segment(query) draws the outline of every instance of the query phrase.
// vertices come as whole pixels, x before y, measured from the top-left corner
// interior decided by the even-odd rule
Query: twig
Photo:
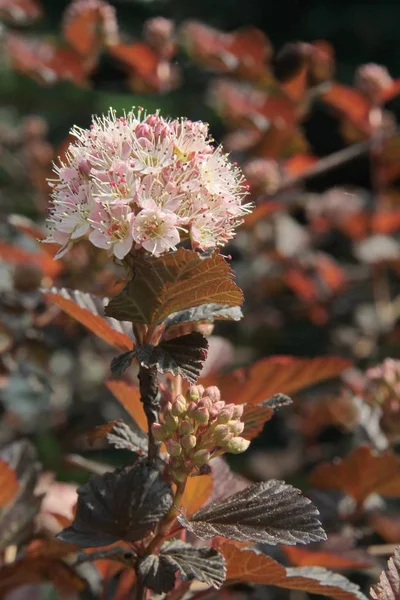
[[[382,545],[372,545],[367,548],[367,552],[373,556],[382,556],[389,555],[394,553],[399,544],[384,544]]]
[[[159,454],[160,442],[156,441],[152,432],[152,425],[158,422],[159,404],[159,389],[157,381],[157,369],[154,367],[147,368],[143,366],[140,366],[138,376],[140,384],[140,389],[141,399],[148,424],[149,449],[148,454],[148,460],[149,464],[154,464]]]
[[[275,197],[292,186],[302,183],[307,180],[315,177],[349,162],[357,157],[367,153],[371,148],[376,146],[376,135],[369,139],[359,143],[352,145],[319,160],[316,164],[306,171],[296,176],[287,178],[282,183],[274,195]],[[400,132],[400,129],[396,129],[395,131],[385,134],[379,133],[379,143],[394,136]]]

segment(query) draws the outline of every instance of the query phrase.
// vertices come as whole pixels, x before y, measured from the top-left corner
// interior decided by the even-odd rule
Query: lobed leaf
[[[91,477],[88,483],[78,488],[78,500],[75,519],[72,525],[58,534],[58,538],[68,543],[74,543],[82,547],[97,547],[111,544],[120,540],[131,542],[139,540],[146,536],[166,513],[172,505],[172,493],[170,488],[164,481],[158,470],[137,463],[132,468],[126,467],[113,472]]]
[[[376,585],[371,587],[370,593],[372,598],[375,600],[399,600],[400,596],[400,546],[395,549],[394,555],[388,560],[387,567],[380,575],[379,581]]]
[[[357,503],[361,503],[372,493],[393,497],[400,496],[400,457],[392,453],[388,452],[380,455],[373,452],[370,447],[364,445],[356,448],[346,457],[334,463],[324,463],[317,466],[311,474],[309,480],[312,486],[322,489],[338,490],[353,497]],[[362,473],[362,477],[356,475]]]
[[[149,555],[138,563],[138,572],[143,584],[157,593],[167,592],[174,588],[177,571],[181,579],[191,581],[195,579],[217,588],[221,587],[225,579],[225,562],[223,556],[213,548],[197,548],[180,540],[166,541],[161,547],[159,555]]]
[[[162,342],[156,346],[148,344],[137,349],[137,355],[141,365],[148,367],[156,366],[159,372],[163,373],[167,372],[181,376],[191,383],[195,383],[199,376],[207,356],[208,343],[205,337],[201,334],[197,332],[193,332],[186,335]]]
[[[266,483],[261,483],[250,486],[230,496],[221,502],[214,502],[206,507],[199,510],[188,521],[182,514],[178,518],[179,522],[190,531],[202,539],[209,539],[218,535],[240,541],[264,542],[270,544],[284,544],[307,543],[326,539],[326,535],[317,518],[318,512],[309,499],[301,495],[300,491],[280,481],[272,480]]]
[[[170,338],[170,332],[182,324],[191,323],[212,323],[217,320],[230,320],[239,321],[243,316],[240,306],[223,306],[216,304],[204,304],[202,305],[177,312],[171,315],[164,321],[165,329],[168,330]]]
[[[122,375],[131,365],[134,358],[136,354],[136,350],[132,350],[118,355],[112,359],[110,367],[111,373],[116,376]]]
[[[339,600],[366,600],[359,587],[340,575],[319,567],[285,568],[269,556],[247,548],[242,549],[229,542],[225,542],[219,546],[226,560],[227,574],[227,582],[241,581],[258,584],[274,585],[286,589],[295,589],[326,596]]]
[[[123,420],[115,420],[97,427],[88,434],[89,443],[92,444],[95,440],[105,438],[107,439],[108,443],[119,449],[125,449],[138,454],[147,454],[148,443],[147,436],[138,426],[134,432]]]
[[[131,351],[134,343],[130,333],[130,325],[105,316],[104,309],[104,302],[108,299],[104,299],[76,290],[72,290],[52,288],[48,290],[42,290],[46,299],[54,303],[62,310],[104,341],[116,347],[122,351]]]
[[[331,569],[361,569],[371,567],[374,563],[365,551],[350,550],[341,554],[323,550],[311,550],[304,548],[289,546],[284,548],[285,553],[289,560],[294,566],[303,567],[313,566],[316,567],[323,567]]]
[[[339,376],[343,371],[351,366],[350,361],[337,357],[323,357],[311,359],[306,359],[287,356],[274,356],[265,359],[261,359],[249,367],[235,370],[229,373],[217,376],[212,375],[200,382],[206,385],[217,385],[221,391],[223,398],[230,402],[238,404],[259,404],[278,393],[291,394],[322,381]]]
[[[107,316],[120,320],[155,325],[162,323],[164,319],[177,312],[209,303],[235,307],[242,304],[243,296],[241,291],[233,280],[233,273],[228,264],[220,254],[216,253],[207,258],[201,258],[198,253],[190,250],[180,249],[176,252],[166,254],[158,258],[136,257],[134,265],[134,276],[121,293],[111,299],[105,310]]]

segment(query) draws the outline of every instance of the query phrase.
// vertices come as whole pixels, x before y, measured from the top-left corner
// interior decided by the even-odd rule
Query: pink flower
[[[103,205],[100,202],[95,209],[90,214],[89,218],[93,228],[89,236],[89,240],[97,247],[107,249],[110,254],[114,254],[119,259],[123,259],[129,252],[131,248],[133,239],[132,235],[131,226],[133,215],[129,206],[120,203],[108,204]]]
[[[138,244],[152,254],[157,256],[168,250],[175,250],[180,240],[180,234],[176,227],[177,219],[176,215],[171,212],[158,209],[144,209],[137,214],[133,224],[133,238]]]
[[[69,147],[65,162],[54,168],[56,176],[50,184],[52,188],[53,207],[48,221],[52,231],[47,241],[56,241],[56,232],[64,254],[81,236],[87,236],[95,246],[106,249],[120,259],[129,254],[133,243],[155,255],[174,250],[181,239],[180,232],[190,232],[194,247],[204,249],[222,245],[234,235],[234,230],[250,207],[241,202],[247,193],[240,170],[231,164],[220,148],[214,148],[206,124],[185,119],[169,120],[162,118],[158,113],[147,116],[140,108],[136,114],[130,112],[119,118],[112,109],[107,115],[94,118],[89,130],[73,128],[72,133],[77,140]]]

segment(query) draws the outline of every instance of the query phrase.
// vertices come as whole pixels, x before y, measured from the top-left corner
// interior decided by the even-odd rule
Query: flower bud
[[[244,409],[244,405],[242,404],[238,404],[240,405],[234,405],[232,419],[239,419],[242,417]]]
[[[167,451],[172,457],[176,457],[180,455],[182,451],[182,449],[179,443],[174,440],[170,439],[165,441],[165,443]]]
[[[193,462],[194,462],[196,466],[200,467],[209,462],[211,456],[209,451],[204,449],[196,452],[193,456]]]
[[[227,442],[230,437],[232,437],[230,430],[228,426],[224,424],[220,424],[215,427],[213,434],[215,441],[219,444]]]
[[[210,386],[205,389],[206,396],[210,397],[210,398],[212,402],[216,402],[220,401],[221,397],[220,390],[215,386]]]
[[[229,441],[225,447],[227,452],[235,454],[238,454],[243,452],[249,447],[250,443],[250,441],[245,439],[241,437],[234,437],[229,440]]]
[[[227,425],[230,431],[234,436],[238,436],[239,435],[243,432],[245,424],[243,422],[239,421],[230,421]]]
[[[193,416],[194,420],[201,424],[205,424],[208,423],[209,419],[209,414],[208,410],[204,407],[201,407],[194,411]]]
[[[217,420],[218,423],[225,424],[229,422],[232,418],[233,413],[234,405],[227,405],[219,411],[217,417],[216,416]]]
[[[151,427],[154,439],[157,441],[163,441],[167,436],[168,435],[166,431],[164,426],[158,423],[153,423]]]
[[[194,427],[192,422],[187,419],[185,419],[180,423],[179,427],[179,431],[180,435],[184,436],[188,434],[192,434],[194,430]]]
[[[180,441],[182,448],[183,448],[188,451],[192,449],[196,446],[197,440],[196,436],[188,434],[188,435],[183,436]]]
[[[190,401],[194,401],[198,400],[201,396],[198,386],[191,386],[186,393],[186,398]]]
[[[182,416],[186,413],[187,407],[187,403],[185,397],[181,394],[179,394],[175,399],[172,405],[171,411],[172,415],[177,417]]]
[[[179,422],[178,418],[172,415],[172,414],[168,412],[164,414],[165,426],[166,429],[168,433],[170,433],[176,430],[178,426]]]

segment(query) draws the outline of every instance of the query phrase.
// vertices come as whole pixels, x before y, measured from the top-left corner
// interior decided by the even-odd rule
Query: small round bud
[[[232,437],[230,430],[228,426],[224,424],[220,424],[215,427],[213,434],[213,436],[215,440],[218,444],[225,443]]]
[[[171,411],[172,415],[177,417],[182,416],[186,413],[187,407],[187,403],[185,397],[181,394],[179,394],[175,399],[172,405]]]
[[[179,422],[178,418],[167,412],[164,416],[165,423],[165,427],[168,433],[175,431],[177,429]]]
[[[245,424],[243,422],[239,421],[230,421],[227,425],[230,431],[234,436],[238,436],[239,435],[243,432]]]
[[[187,392],[186,393],[186,398],[190,401],[194,401],[198,400],[201,396],[198,386],[191,386]]]
[[[206,424],[209,420],[209,412],[206,408],[202,407],[200,407],[193,413],[193,417],[198,423],[202,424]]]
[[[198,404],[194,401],[193,401],[189,403],[187,410],[187,415],[192,418],[194,414],[198,408]]]
[[[209,398],[210,396],[211,401],[214,402],[220,401],[221,397],[220,390],[215,386],[210,386],[205,389],[205,393],[206,393]]]
[[[250,441],[245,439],[241,437],[234,437],[229,440],[229,441],[226,446],[226,451],[230,453],[237,454],[244,452],[249,446],[250,445]]]
[[[184,436],[188,434],[192,434],[194,430],[194,427],[192,422],[186,419],[180,423],[179,426],[179,431],[180,435]]]
[[[219,411],[217,417],[216,416],[218,424],[219,423],[225,424],[227,423],[232,419],[234,406],[234,405],[229,404],[231,405],[227,405]]]
[[[154,423],[151,427],[154,439],[157,441],[162,441],[167,437],[167,433],[164,426],[158,423]]]
[[[200,450],[196,452],[193,456],[193,462],[194,462],[196,466],[200,467],[208,463],[211,457],[211,456],[209,451],[204,449],[205,450]]]
[[[196,446],[197,440],[196,436],[188,434],[188,435],[183,436],[180,441],[182,448],[183,448],[188,451],[189,450],[191,450]]]
[[[244,405],[242,404],[238,404],[240,405],[234,405],[233,416],[232,414],[232,419],[239,419],[242,417],[244,409]]]
[[[168,439],[165,443],[167,451],[172,457],[176,457],[180,455],[182,451],[182,449],[179,443],[174,440]]]

